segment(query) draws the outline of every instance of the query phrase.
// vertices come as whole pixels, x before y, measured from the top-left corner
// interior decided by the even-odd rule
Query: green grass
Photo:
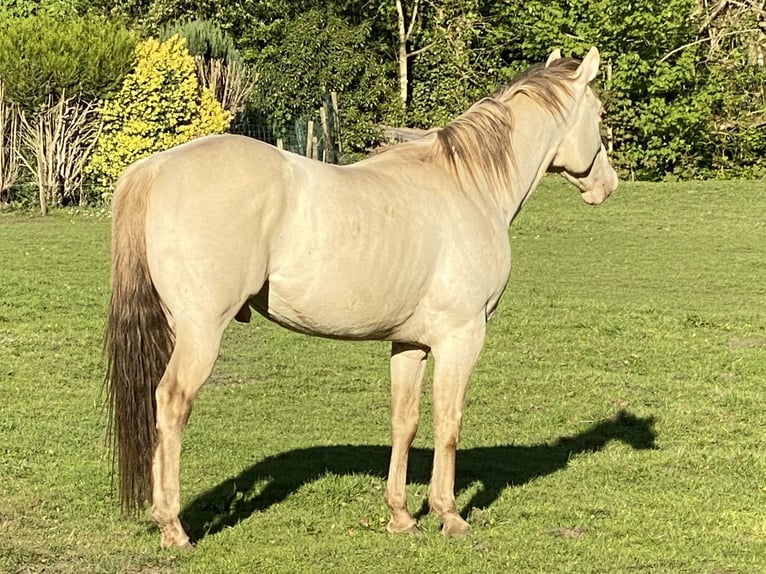
[[[560,180],[547,180],[511,228],[514,265],[508,290],[488,330],[487,343],[470,385],[458,461],[458,503],[474,529],[468,539],[444,540],[435,517],[422,515],[420,536],[385,535],[387,512],[382,499],[388,452],[387,344],[323,341],[289,333],[260,320],[229,328],[214,375],[197,400],[185,437],[182,458],[182,517],[199,542],[191,553],[160,551],[158,534],[145,516],[133,521],[120,516],[112,491],[102,398],[102,334],[108,290],[108,218],[61,212],[46,220],[24,214],[0,214],[0,572],[220,572],[617,573],[627,572],[735,574],[762,572],[766,561],[766,454],[764,426],[766,359],[766,188],[762,182],[659,184],[624,184],[604,206],[589,208]],[[411,511],[423,514],[431,456],[430,391],[425,387],[420,432],[414,446],[408,490]]]

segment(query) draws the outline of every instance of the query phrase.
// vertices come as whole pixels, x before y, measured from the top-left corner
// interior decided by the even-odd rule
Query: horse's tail
[[[156,413],[155,391],[166,368],[174,345],[173,335],[162,304],[151,278],[147,260],[145,237],[146,213],[150,190],[157,170],[145,162],[139,162],[125,172],[117,183],[113,199],[111,290],[105,341],[108,364],[106,382],[109,405],[109,425],[119,477],[119,493],[123,511],[132,514],[151,501],[152,481],[152,462],[156,439],[155,417]]]

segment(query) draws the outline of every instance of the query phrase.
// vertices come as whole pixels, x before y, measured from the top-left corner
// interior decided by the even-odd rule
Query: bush
[[[195,72],[194,60],[184,46],[184,41],[175,36],[165,42],[149,39],[136,46],[136,62],[134,71],[126,77],[120,91],[114,99],[105,101],[100,109],[103,128],[86,170],[92,180],[108,198],[110,189],[123,169],[132,162],[156,152],[161,151],[203,135],[223,132],[228,129],[231,119],[230,114],[222,109],[209,90],[200,87]]]
[[[176,34],[185,40],[187,49],[194,58],[199,83],[210,90],[224,109],[234,117],[241,111],[254,86],[255,76],[249,67],[244,64],[231,36],[213,22],[200,19],[163,26],[160,31],[160,39],[165,40]]]
[[[192,56],[200,56],[206,60],[217,59],[223,61],[227,64],[241,61],[240,55],[236,48],[232,37],[212,21],[196,19],[191,21],[162,26],[159,35],[160,40],[164,41],[175,35],[185,39],[187,49]]]
[[[407,110],[408,124],[429,129],[434,126],[444,125],[465,111],[476,101],[492,92],[496,85],[495,71],[499,62],[497,57],[488,57],[484,48],[486,30],[477,9],[479,2],[475,0],[465,0],[453,6],[424,5],[420,16],[432,24],[422,29],[415,36],[416,45],[424,47],[410,60],[411,80],[411,97]]]
[[[38,15],[46,15],[61,18],[67,18],[78,15],[80,9],[84,8],[86,12],[88,7],[83,5],[83,1],[79,0],[3,0],[0,4],[0,21],[4,21]]]
[[[13,199],[12,189],[20,174],[20,139],[19,124],[20,118],[16,104],[10,104],[4,101],[4,84],[0,79],[0,208]]]
[[[58,101],[62,96],[93,100],[110,97],[118,90],[124,78],[131,68],[137,37],[117,23],[94,17],[74,17],[61,20],[44,14],[24,18],[6,20],[0,24],[0,76],[6,85],[6,99],[19,104],[24,111],[36,111],[48,101]]]

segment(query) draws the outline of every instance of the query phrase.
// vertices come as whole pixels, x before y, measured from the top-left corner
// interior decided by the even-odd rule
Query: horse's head
[[[567,122],[564,135],[553,159],[549,171],[560,173],[580,190],[583,199],[590,204],[600,204],[617,188],[618,178],[610,163],[600,135],[600,123],[604,112],[602,104],[589,85],[597,74],[599,65],[599,54],[596,48],[592,47],[575,72],[572,78],[573,109],[567,116]],[[556,49],[549,57],[545,67],[553,66],[561,57],[560,52]]]

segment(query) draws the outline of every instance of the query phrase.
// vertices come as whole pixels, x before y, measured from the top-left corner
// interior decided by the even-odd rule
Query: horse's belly
[[[293,286],[282,286],[279,281],[270,280],[262,293],[251,301],[255,309],[269,319],[287,328],[307,334],[340,339],[366,339],[383,340],[390,339],[415,312],[421,293],[419,289],[408,290],[405,294],[397,290],[382,291],[375,285],[356,287],[342,282],[317,288],[297,289]]]

